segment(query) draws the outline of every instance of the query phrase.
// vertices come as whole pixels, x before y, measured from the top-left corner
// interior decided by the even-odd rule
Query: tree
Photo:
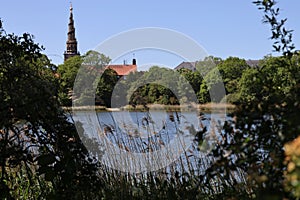
[[[220,90],[223,89],[223,80],[221,75],[219,72],[218,68],[214,68],[205,76],[200,87],[200,91],[199,92],[198,97],[201,103],[205,103],[209,101],[214,102],[219,102],[223,99],[225,94]]]
[[[25,34],[18,36],[11,34],[6,34],[0,23],[0,131],[0,187],[1,191],[0,195],[2,199],[25,198],[75,198],[79,199],[91,197],[97,192],[100,184],[97,177],[96,165],[88,160],[92,159],[80,140],[74,124],[70,122],[60,107],[57,97],[57,93],[56,75],[49,60],[41,53],[42,49],[39,45],[35,44],[31,35]],[[22,184],[27,184],[25,189]]]
[[[198,95],[199,100],[201,103],[210,102],[208,101],[217,102],[224,101],[226,98],[228,103],[238,103],[238,83],[243,73],[243,71],[249,67],[245,60],[235,57],[230,57],[225,60],[216,60],[217,67],[212,68],[205,76],[200,88]],[[219,91],[224,83],[225,88],[226,96],[220,95],[221,93]],[[209,96],[213,98],[209,100]]]
[[[91,84],[97,85],[96,81],[99,80],[95,77],[102,73],[110,61],[110,58],[98,52],[90,50],[85,55],[81,56],[75,56],[70,58],[66,60],[64,64],[58,66],[58,72],[60,76],[60,91],[59,95],[61,104],[67,106],[72,106],[72,96],[81,102],[85,101],[86,98],[91,98],[95,95],[93,90],[89,91],[87,90],[94,87],[89,85],[88,80],[95,81]],[[73,94],[73,90],[75,79],[78,87],[77,94]],[[79,72],[80,76],[77,76]]]
[[[267,56],[259,64],[260,68],[256,69],[252,68],[245,70],[239,83],[239,94],[242,101],[251,101],[249,102],[259,101],[263,99],[266,100],[268,99],[274,102],[280,102],[283,96],[288,96],[290,93],[292,88],[295,87],[297,79],[295,79],[294,74],[290,71],[288,66],[290,65],[289,60],[285,57],[271,57]]]
[[[249,67],[244,59],[242,59],[235,57],[230,57],[225,60],[220,62],[217,66],[218,69],[221,75],[224,82],[225,87],[226,91],[226,94],[232,93],[236,93],[238,89],[237,86],[238,82],[242,75],[243,71]]]
[[[189,83],[192,87],[195,93],[196,93],[200,90],[200,86],[202,82],[203,78],[199,71],[194,71],[196,72],[190,71],[192,70],[182,68],[182,69],[179,70],[179,72]]]
[[[191,99],[192,96],[196,96],[197,92],[199,91],[202,80],[202,76],[201,76],[200,72],[196,71],[194,72],[188,69],[185,69],[183,68],[179,70],[178,71],[180,75],[177,85],[178,95],[179,93],[180,98],[179,100],[181,104],[187,103],[189,98]],[[195,102],[193,103],[197,103],[199,102]]]
[[[178,72],[176,72],[170,69],[163,68],[156,66],[152,66],[149,70],[132,82],[131,86],[128,91],[128,95],[130,95],[126,97],[131,100],[128,102],[133,105],[140,104],[145,105],[149,103],[171,104],[170,100],[172,99],[172,104],[176,103],[175,99],[177,98],[173,92],[177,91],[178,86],[179,76]]]
[[[26,139],[38,148],[43,145],[33,141],[39,137],[44,137],[43,132],[39,133],[39,127],[44,127],[49,121],[47,117],[53,117],[52,108],[57,105],[55,101],[56,88],[54,72],[49,68],[50,64],[49,60],[39,52],[43,49],[34,43],[30,34],[24,34],[19,37],[12,34],[6,34],[0,23],[0,111],[0,166],[0,188],[2,189],[1,198],[13,198],[19,192],[17,186],[14,190],[15,185],[11,181],[13,177],[18,178],[22,172],[28,181],[36,182],[39,177],[36,177],[29,167],[33,164],[35,158],[33,148],[27,148]],[[33,196],[42,194],[40,187],[34,187],[28,193]],[[38,190],[35,193],[34,189]]]
[[[227,120],[223,128],[223,139],[218,146],[214,149],[212,154],[218,158],[216,162],[206,171],[206,175],[210,177],[225,177],[224,187],[230,186],[234,191],[234,196],[240,196],[245,188],[251,188],[251,191],[247,194],[248,198],[267,199],[271,199],[296,198],[290,195],[298,190],[296,186],[294,191],[290,186],[290,183],[285,191],[285,174],[294,173],[294,169],[286,172],[287,167],[284,163],[285,159],[284,144],[295,139],[300,133],[299,121],[300,105],[299,101],[300,97],[299,74],[300,69],[299,62],[299,53],[292,51],[293,47],[290,34],[284,27],[285,20],[278,19],[279,8],[275,8],[275,1],[272,0],[254,1],[254,3],[264,12],[265,21],[271,25],[271,30],[273,35],[272,39],[275,39],[274,46],[276,51],[282,52],[283,56],[275,58],[267,58],[261,63],[262,68],[258,69],[246,69],[244,72],[240,81],[241,91],[241,100],[236,111],[232,115],[235,120]],[[244,187],[237,187],[237,182],[230,182],[232,173],[238,170],[241,170],[247,173],[248,178]],[[231,187],[233,183],[235,187]]]
[[[96,104],[98,104],[103,105],[107,107],[111,107],[111,103],[112,95],[114,88],[118,80],[118,75],[114,70],[110,69],[106,69],[101,76],[96,90]]]
[[[202,77],[206,76],[207,74],[208,73],[218,65],[222,60],[222,59],[217,57],[211,56],[207,56],[209,57],[205,57],[203,60],[199,61],[196,62],[196,68],[198,72],[202,75]]]
[[[83,60],[81,56],[75,56],[68,59],[62,64],[58,66],[58,71],[57,71],[60,77],[59,81],[60,85],[59,98],[62,105],[67,106],[71,106],[72,104],[72,92],[77,73],[82,64]]]
[[[239,82],[239,86],[238,84],[239,89],[239,93],[240,99],[241,99],[252,102],[256,100],[257,99],[256,95],[260,94],[260,91],[262,91],[263,84],[263,80],[260,78],[262,77],[258,69],[252,68],[250,68],[245,70]]]
[[[120,78],[114,88],[112,96],[112,106],[115,107],[120,107],[128,105],[129,101],[130,101],[129,98],[131,98],[127,96],[127,92],[131,90],[129,89],[137,82],[139,78],[143,76],[144,72],[135,72],[129,74],[125,77]]]
[[[87,65],[93,66],[97,68],[98,69],[102,69],[108,65],[110,63],[111,59],[105,55],[96,51],[90,50],[83,56],[84,58],[84,64]]]

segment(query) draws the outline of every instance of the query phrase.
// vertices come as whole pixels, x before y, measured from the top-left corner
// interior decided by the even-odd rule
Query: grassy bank
[[[123,110],[132,111],[143,111],[154,110],[161,111],[159,110],[172,111],[193,111],[197,110],[203,112],[222,112],[226,111],[227,112],[231,112],[235,109],[235,105],[226,103],[205,103],[207,104],[183,105],[171,105],[153,104],[149,104],[145,106],[143,105],[139,105],[132,107],[134,106],[128,105],[123,107],[117,108],[108,108],[104,106],[89,106],[69,107],[63,107],[64,110],[73,111],[71,110],[80,111],[94,110],[99,111],[125,111]]]

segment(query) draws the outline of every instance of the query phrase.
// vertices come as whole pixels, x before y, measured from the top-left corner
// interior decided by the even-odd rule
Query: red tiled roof
[[[137,70],[137,66],[135,65],[109,65],[105,68],[108,69],[114,69],[112,70],[116,71],[117,74],[121,76],[127,75],[132,72],[136,72]]]

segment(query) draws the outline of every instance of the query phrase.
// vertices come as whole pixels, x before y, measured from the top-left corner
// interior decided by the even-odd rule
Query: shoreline
[[[83,111],[94,110],[98,112],[105,111],[109,112],[128,111],[139,111],[141,112],[150,110],[155,111],[165,110],[166,111],[194,111],[196,110],[202,112],[211,112],[209,111],[220,112],[226,110],[226,112],[233,112],[236,107],[235,105],[227,103],[208,103],[204,104],[184,105],[173,105],[153,104],[149,104],[145,106],[142,105],[138,105],[134,107],[130,105],[118,108],[108,108],[104,106],[89,106],[67,107],[62,107],[64,110],[69,111]]]

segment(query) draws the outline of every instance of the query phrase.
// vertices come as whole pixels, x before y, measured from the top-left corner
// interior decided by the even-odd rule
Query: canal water
[[[171,165],[180,165],[182,171],[200,171],[205,170],[211,161],[208,154],[220,138],[219,128],[223,123],[225,119],[224,115],[207,113],[200,113],[196,111],[176,112],[157,111],[145,112],[115,111],[117,112],[85,112],[81,111],[74,114],[75,121],[80,121],[84,129],[84,135],[94,139],[98,142],[101,162],[114,169],[127,172],[137,173],[147,171],[156,171]],[[200,144],[195,140],[204,129],[206,130],[200,139],[203,139]],[[91,149],[87,143],[87,149]]]

